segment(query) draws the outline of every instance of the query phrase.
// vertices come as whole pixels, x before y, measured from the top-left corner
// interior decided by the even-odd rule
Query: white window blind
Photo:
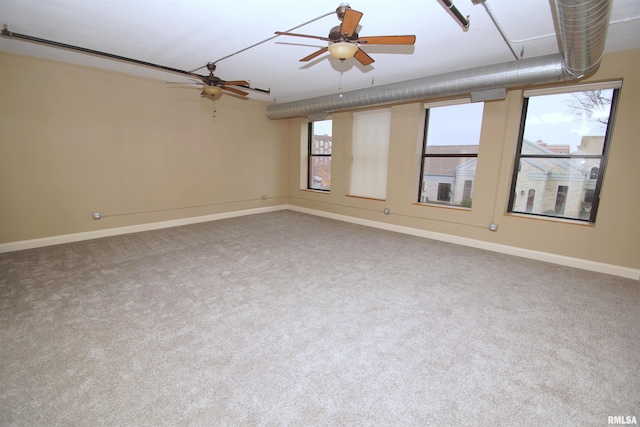
[[[370,111],[354,113],[353,125],[352,158],[350,181],[350,195],[379,199],[386,199],[390,131],[391,121],[391,109]]]

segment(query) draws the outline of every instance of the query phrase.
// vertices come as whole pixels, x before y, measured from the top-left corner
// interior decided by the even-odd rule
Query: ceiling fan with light
[[[348,4],[343,3],[336,10],[337,18],[342,22],[340,26],[333,27],[330,31],[328,37],[310,35],[287,32],[277,32],[274,34],[311,38],[329,42],[328,47],[324,47],[317,51],[301,59],[300,62],[307,62],[329,51],[332,56],[337,59],[343,60],[354,58],[365,66],[369,65],[375,61],[365,52],[358,45],[415,45],[416,35],[410,35],[372,36],[365,37],[361,36],[356,32],[359,22],[364,13],[352,9]]]
[[[0,35],[5,37],[14,38],[26,41],[38,43],[55,47],[103,57],[158,69],[164,71],[182,75],[192,79],[199,80],[196,84],[203,85],[202,95],[217,96],[224,90],[245,97],[250,94],[242,89],[245,89],[269,94],[270,90],[262,89],[251,87],[247,81],[243,80],[226,81],[219,78],[214,75],[216,67],[215,63],[207,63],[206,66],[209,71],[209,75],[202,75],[194,72],[204,67],[191,71],[185,71],[178,69],[134,59],[94,50],[30,36],[9,31],[6,25],[3,25]],[[190,84],[182,82],[180,84]]]
[[[205,67],[210,71],[208,76],[193,73],[197,70],[189,72],[185,72],[188,76],[200,80],[200,82],[183,83],[175,82],[177,84],[195,84],[202,85],[202,95],[214,97],[222,93],[222,90],[228,91],[237,95],[245,97],[249,93],[239,89],[237,87],[268,93],[270,91],[250,87],[248,81],[242,80],[226,81],[214,75],[216,68],[215,63],[209,62]]]

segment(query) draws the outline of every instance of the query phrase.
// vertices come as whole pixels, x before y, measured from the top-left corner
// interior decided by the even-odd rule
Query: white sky
[[[429,109],[429,116],[427,144],[432,146],[441,145],[475,145],[479,144],[483,110],[484,104],[480,102],[433,108]]]
[[[550,145],[571,145],[571,151],[575,151],[581,140],[582,136],[604,136],[606,130],[605,126],[594,120],[587,118],[585,114],[579,115],[572,113],[569,104],[573,94],[561,94],[531,97],[529,100],[524,138],[533,142],[540,140]],[[601,115],[608,116],[608,110],[606,113],[600,112]]]
[[[317,135],[325,135],[332,136],[332,120],[325,120],[323,121],[319,121],[313,122],[313,126],[314,134]]]

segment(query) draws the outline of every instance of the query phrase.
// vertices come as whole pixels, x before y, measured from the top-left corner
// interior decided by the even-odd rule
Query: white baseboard
[[[434,232],[354,217],[289,205],[286,207],[290,210],[371,227],[452,243],[535,260],[596,272],[632,279],[640,280],[640,269],[636,269],[554,254],[515,247],[441,233]]]
[[[0,253],[3,253],[99,238],[160,229],[249,215],[289,209],[295,211],[361,225],[462,245],[566,266],[633,279],[640,280],[640,270],[616,265],[608,264],[526,249],[424,230],[327,212],[290,205],[280,205],[276,206],[236,211],[144,224],[85,232],[0,244]]]
[[[288,209],[286,204],[276,206],[251,209],[199,216],[166,221],[106,229],[62,235],[48,237],[0,244],[0,253],[3,253],[48,246],[113,236],[160,229],[211,221],[229,218],[262,213]]]

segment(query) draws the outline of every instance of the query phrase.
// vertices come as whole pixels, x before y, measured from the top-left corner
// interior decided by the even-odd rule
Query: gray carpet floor
[[[607,426],[609,415],[640,416],[640,286],[639,282],[346,223],[290,211],[282,211],[10,253],[0,255],[0,426],[317,426]]]

